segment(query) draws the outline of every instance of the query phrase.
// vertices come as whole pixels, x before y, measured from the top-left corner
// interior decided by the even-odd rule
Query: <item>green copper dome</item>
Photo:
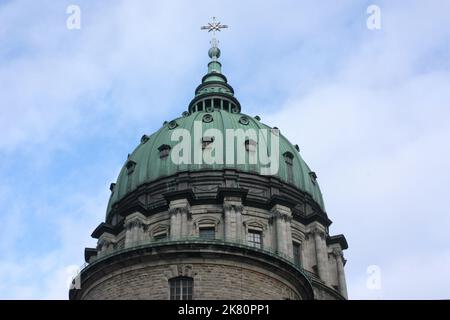
[[[215,129],[225,137],[227,129],[240,130],[253,129],[257,131],[261,129],[269,133],[276,129],[279,138],[278,171],[274,176],[287,183],[310,195],[324,211],[322,196],[315,175],[299,155],[298,146],[293,145],[275,128],[270,127],[260,122],[258,117],[254,118],[241,113],[241,107],[239,102],[234,96],[234,90],[227,82],[226,77],[221,74],[221,65],[218,60],[220,49],[212,47],[209,52],[211,60],[208,65],[208,74],[203,77],[201,85],[196,89],[194,98],[189,105],[188,110],[184,112],[182,117],[167,122],[156,132],[149,136],[143,135],[141,142],[129,156],[120,172],[116,184],[112,184],[112,193],[108,205],[107,214],[109,213],[113,205],[129,193],[135,190],[142,184],[147,183],[185,171],[236,169],[240,171],[260,174],[262,165],[251,163],[247,154],[244,163],[236,161],[229,165],[226,160],[221,164],[204,164],[187,163],[178,164],[172,161],[171,154],[179,141],[172,141],[172,135],[175,130],[184,129],[194,134],[194,128],[201,128],[203,135],[199,137],[192,134],[191,139],[191,154],[194,159],[195,144],[200,142],[194,139],[200,139],[202,144],[206,145],[211,142],[205,133],[209,129]],[[242,148],[238,144],[240,139],[235,139],[234,155],[235,159]],[[267,139],[267,151],[270,155],[270,143]],[[225,143],[222,157],[226,159]],[[245,138],[245,143],[252,143],[251,139]]]

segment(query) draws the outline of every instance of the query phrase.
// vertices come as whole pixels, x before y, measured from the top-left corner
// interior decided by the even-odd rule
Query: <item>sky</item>
[[[300,146],[301,155],[318,177],[328,215],[333,222],[329,233],[345,235],[350,246],[345,253],[349,299],[450,299],[450,143],[450,34],[450,1],[370,1],[352,0],[330,1],[117,1],[14,1],[0,0],[0,217],[2,221],[0,236],[0,299],[68,299],[67,282],[74,268],[83,264],[84,247],[94,247],[96,243],[90,236],[95,227],[104,220],[110,185],[115,180],[127,156],[138,144],[142,135],[157,131],[164,121],[176,118],[185,110],[207,69],[209,35],[199,28],[215,16],[231,27],[219,35],[223,70],[241,103],[243,113],[260,116],[265,124],[278,127],[291,142]],[[68,5],[78,5],[81,10],[81,29],[67,29]],[[380,8],[380,29],[369,29],[367,8],[372,4]]]

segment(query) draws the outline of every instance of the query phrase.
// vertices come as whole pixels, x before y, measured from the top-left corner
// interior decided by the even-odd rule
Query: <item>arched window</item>
[[[169,278],[170,296],[170,300],[192,300],[193,294],[193,279],[190,277],[179,276],[181,277],[177,277],[170,279]]]

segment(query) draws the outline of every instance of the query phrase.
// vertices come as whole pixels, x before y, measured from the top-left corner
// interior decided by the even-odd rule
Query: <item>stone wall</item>
[[[193,299],[300,299],[298,293],[284,280],[264,270],[258,270],[245,264],[235,265],[220,260],[213,263],[171,264],[146,264],[136,265],[111,273],[84,290],[83,299],[153,299],[162,300],[169,299],[169,279],[181,275],[191,276],[194,280],[193,293]]]
[[[347,247],[345,239],[342,235],[330,236],[328,232],[329,220],[314,214],[313,208],[305,204],[296,204],[281,196],[272,196],[263,204],[246,200],[247,190],[235,188],[218,189],[214,200],[205,201],[189,190],[175,191],[163,194],[167,205],[158,211],[149,211],[137,209],[123,213],[114,225],[107,222],[100,224],[92,235],[98,239],[97,249],[87,249],[86,261],[92,264],[125,251],[144,246],[172,242],[190,242],[200,238],[200,229],[214,230],[214,239],[210,241],[240,248],[249,247],[248,236],[254,237],[255,233],[261,233],[261,247],[252,250],[262,250],[268,254],[295,263],[293,241],[299,250],[300,263],[295,268],[304,269],[309,279],[313,279],[317,285],[314,290],[315,298],[322,299],[347,297],[344,270],[345,261],[341,251]],[[289,283],[296,282],[296,278],[286,278],[264,268],[256,268],[239,260],[232,263],[225,263],[223,259],[205,259],[201,261],[191,261],[192,275],[195,281],[194,299],[248,299],[298,299],[302,297]],[[193,257],[185,254],[178,261],[163,259],[150,265],[143,265],[142,261],[108,271],[108,275],[97,279],[95,284],[90,279],[82,290],[82,297],[88,299],[165,299],[169,297],[168,279],[170,270],[179,268]],[[140,204],[147,202],[142,195],[138,197]]]
[[[301,267],[310,272],[315,274],[329,287],[339,291],[342,295],[346,296],[345,277],[338,272],[343,273],[343,269],[339,270],[339,261],[343,262],[342,251],[338,244],[327,245],[326,240],[328,235],[327,228],[317,222],[306,225],[292,219],[290,209],[281,205],[274,205],[271,210],[266,210],[249,206],[243,206],[238,198],[224,198],[225,205],[211,204],[204,204],[191,206],[186,199],[179,199],[170,202],[168,211],[157,213],[147,217],[138,212],[128,215],[124,222],[124,230],[116,236],[105,232],[99,237],[98,252],[98,257],[110,254],[116,249],[129,248],[144,243],[155,241],[155,235],[166,234],[167,238],[171,240],[189,239],[199,237],[199,228],[206,225],[215,227],[215,238],[223,241],[247,244],[247,234],[250,229],[260,230],[262,234],[262,249],[278,254],[285,258],[293,260],[293,250],[292,241],[299,243],[301,250],[300,255]]]

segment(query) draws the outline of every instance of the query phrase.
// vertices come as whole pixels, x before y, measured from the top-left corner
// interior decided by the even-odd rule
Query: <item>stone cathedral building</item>
[[[70,299],[347,299],[343,251],[348,246],[344,235],[329,235],[331,221],[326,213],[316,174],[309,168],[300,155],[298,146],[291,143],[276,129],[263,124],[258,116],[252,117],[241,112],[241,106],[221,69],[219,48],[214,44],[209,51],[208,71],[195,91],[195,95],[182,116],[164,124],[158,131],[150,135],[143,135],[138,145],[126,160],[116,182],[110,185],[111,194],[105,220],[93,231],[92,237],[98,239],[97,248],[85,248],[85,259],[87,263],[78,276],[78,283],[69,293]],[[250,163],[249,157],[258,142],[246,137],[235,140],[243,145],[242,151],[236,146],[236,152],[246,153],[245,164],[175,164],[170,154],[175,151],[175,143],[170,137],[175,129],[186,129],[190,132],[195,131],[195,123],[205,130],[212,128],[224,133],[226,129],[262,129],[274,131],[279,138],[278,172],[272,175],[261,175],[259,165]],[[201,152],[207,152],[214,141],[213,137],[201,136]]]

